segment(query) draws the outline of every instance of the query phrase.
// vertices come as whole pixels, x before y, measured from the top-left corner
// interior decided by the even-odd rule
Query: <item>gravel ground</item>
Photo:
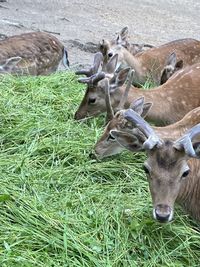
[[[156,45],[179,38],[192,37],[200,40],[200,32],[199,28],[200,22],[200,0],[194,0],[125,0],[121,1],[117,0],[113,1],[97,0],[56,0],[0,0],[0,33],[9,36],[16,34],[38,30],[43,30],[54,33],[68,48],[70,62],[75,66],[78,64],[89,64],[92,60],[92,56],[91,52],[94,52],[95,45],[103,38],[109,39],[115,35],[115,33],[125,26],[129,26],[131,38],[133,42],[143,43],[144,42]]]

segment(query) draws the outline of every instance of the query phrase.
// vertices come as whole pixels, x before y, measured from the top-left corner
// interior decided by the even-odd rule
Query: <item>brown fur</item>
[[[39,75],[46,75],[56,70],[63,56],[64,51],[64,47],[62,43],[55,37],[49,34],[42,32],[30,32],[32,33],[27,33],[19,35],[9,37],[4,40],[0,41],[0,63],[4,63],[7,59],[13,57],[20,56],[22,59],[12,71],[12,73],[22,74]]]
[[[104,61],[108,61],[110,57],[108,54],[109,54],[109,51],[112,51],[112,47],[116,46],[117,45],[121,45],[125,48],[133,55],[135,55],[144,51],[145,51],[154,47],[153,45],[143,43],[143,44],[130,43],[129,39],[129,31],[127,26],[123,28],[122,28],[120,32],[117,34],[116,38],[112,39],[111,41],[103,40],[101,41],[99,45],[99,49],[102,53],[104,56]]]
[[[124,149],[119,143],[113,140],[109,140],[110,131],[115,130],[122,131],[126,133],[134,134],[136,130],[123,116],[124,111],[119,111],[114,117],[108,124],[105,129],[102,135],[97,142],[94,147],[95,153],[98,158],[102,158],[121,153]],[[173,124],[163,127],[152,127],[157,135],[162,139],[166,139],[170,137],[172,141],[175,140],[183,134],[189,129],[200,122],[200,106],[187,114],[179,121]],[[138,141],[133,143],[138,146],[136,148],[132,147],[131,151],[137,151],[141,150],[144,140],[142,136],[138,136]],[[127,136],[126,142],[130,145],[132,144],[132,140]],[[198,140],[196,138],[196,143]]]
[[[171,207],[173,209],[174,202],[177,200],[195,219],[200,220],[200,161],[196,159],[192,159],[188,160],[187,156],[182,151],[178,151],[174,148],[172,142],[165,142],[161,148],[154,149],[153,151],[148,152],[148,156],[147,161],[148,165],[151,169],[149,177],[149,184],[153,202],[153,206],[155,207],[161,203]],[[182,173],[182,169],[184,165],[188,165],[190,169],[190,172],[188,176],[184,178],[181,177]]]
[[[189,66],[173,75],[166,83],[160,86],[153,89],[147,90],[140,89],[133,86],[129,92],[128,99],[126,103],[126,108],[136,99],[144,95],[146,102],[152,102],[153,105],[146,119],[154,121],[159,125],[173,123],[183,118],[183,116],[196,107],[200,106],[200,95],[199,91],[200,79],[200,63]],[[91,116],[95,116],[106,111],[105,97],[104,88],[104,81],[102,80],[96,85],[86,91],[84,98],[80,105],[76,115],[79,118],[83,118]],[[112,106],[115,109],[118,105],[125,90],[125,86],[122,86],[112,92],[110,97]],[[90,97],[95,97],[96,101],[94,104],[90,105],[88,101]]]
[[[186,208],[190,215],[199,220],[200,220],[200,161],[196,159],[189,159],[189,157],[186,153],[184,147],[178,146],[179,142],[184,140],[186,146],[187,144],[187,134],[183,139],[179,139],[181,135],[183,138],[183,133],[179,133],[178,140],[175,138],[173,131],[170,133],[171,128],[168,133],[168,137],[164,140],[150,149],[147,149],[147,159],[144,164],[148,180],[153,203],[153,212],[154,218],[162,222],[170,221],[173,217],[174,204],[176,200]],[[131,135],[126,131],[124,132],[115,130],[110,132],[113,138],[115,138],[120,145],[129,150],[134,152],[135,150],[133,144],[138,138],[138,133],[133,129]],[[196,139],[191,139],[194,149],[197,149],[196,143],[197,139],[199,144],[199,137],[197,133]],[[143,129],[143,124],[142,120],[140,125]],[[191,130],[191,125],[187,127]],[[157,135],[155,132],[152,136]],[[195,123],[195,127],[199,127]],[[176,139],[175,142],[171,139]]]
[[[166,58],[173,52],[175,52],[177,56],[177,60],[183,60],[184,64],[183,68],[188,65],[192,65],[200,61],[200,41],[189,39],[176,40],[165,44],[158,47],[152,48],[142,53],[137,54],[134,56],[126,49],[121,45],[117,44],[113,45],[109,48],[108,53],[112,52],[113,55],[117,53],[119,56],[119,63],[125,65],[132,67],[135,71],[135,77],[134,84],[144,84],[147,79],[151,78],[155,83],[159,84],[160,80],[161,72],[165,66]],[[104,55],[104,65],[107,61]]]

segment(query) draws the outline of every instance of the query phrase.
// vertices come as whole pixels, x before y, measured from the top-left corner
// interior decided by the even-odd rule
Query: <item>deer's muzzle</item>
[[[159,222],[164,223],[171,221],[173,216],[173,210],[168,205],[160,204],[158,205],[154,208],[153,213],[154,219],[158,220]]]

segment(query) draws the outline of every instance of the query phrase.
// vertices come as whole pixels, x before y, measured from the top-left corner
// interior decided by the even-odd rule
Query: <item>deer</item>
[[[147,156],[147,159],[144,163],[144,171],[147,176],[150,191],[153,204],[153,218],[162,223],[170,222],[173,218],[174,210],[174,204],[176,201],[185,208],[188,213],[196,220],[200,221],[200,160],[199,162],[200,154],[199,140],[200,134],[200,123],[190,128],[178,138],[172,141],[173,137],[173,131],[165,138],[161,138],[151,126],[136,112],[131,109],[129,109],[124,112],[124,118],[132,124],[138,131],[131,133],[126,133],[116,130],[111,130],[110,133],[113,138],[122,146],[131,151],[135,151],[134,146],[135,142],[143,137],[143,141],[142,150],[146,152]]]
[[[123,109],[127,92],[130,88],[130,83],[127,85],[126,90],[119,106],[119,111],[114,115],[109,99],[108,80],[107,82],[107,91],[106,95],[107,109],[109,121],[102,136],[96,144],[95,149],[96,154],[102,158],[119,153],[126,149],[132,152],[146,151],[148,159],[144,164],[144,169],[149,180],[149,184],[153,202],[153,217],[160,222],[170,222],[173,218],[173,208],[175,200],[182,204],[195,219],[200,220],[200,210],[198,200],[198,193],[200,193],[200,185],[199,172],[200,162],[195,159],[188,159],[191,157],[200,157],[200,107],[191,111],[181,120],[171,125],[163,127],[151,127],[144,119],[147,113],[151,107],[153,103],[144,103],[144,98],[142,97],[133,102],[128,109]]]
[[[188,112],[197,107],[200,106],[200,94],[199,90],[200,80],[200,63],[197,63],[191,66],[188,66],[174,73],[167,82],[159,86],[149,90],[145,90],[131,86],[125,105],[127,109],[133,101],[140,97],[144,96],[146,102],[152,102],[153,106],[149,111],[146,118],[149,121],[153,121],[158,125],[162,125],[171,124],[183,118]],[[79,78],[79,82],[87,84],[87,89],[83,99],[75,115],[75,119],[78,120],[89,117],[98,115],[102,113],[106,112],[105,94],[106,78],[109,78],[109,88],[111,105],[115,111],[125,90],[124,84],[127,78],[130,68],[126,68],[115,73],[109,77],[106,72],[101,71],[89,77]],[[117,60],[117,55],[114,55],[108,63],[114,69],[116,68]]]
[[[18,35],[12,36],[0,41],[0,73],[6,73],[22,75],[47,75],[51,73],[56,71],[61,61],[65,67],[69,66],[68,54],[66,49],[62,43],[54,36],[44,32],[31,32]]]
[[[139,44],[135,43],[130,43],[129,40],[129,31],[127,26],[125,27],[123,27],[119,33],[118,33],[116,38],[109,41],[102,39],[99,43],[99,49],[102,53],[106,59],[106,61],[107,63],[112,56],[109,53],[109,52],[112,48],[112,46],[119,45],[121,45],[129,51],[132,55],[136,55],[138,53],[145,51],[154,47],[153,45],[144,43]]]
[[[124,117],[124,113],[127,109],[125,107],[126,100],[130,89],[133,76],[133,73],[132,73],[125,90],[123,95],[117,108],[116,107],[117,112],[115,113],[112,107],[110,99],[109,84],[108,78],[105,93],[105,98],[107,110],[107,114],[106,119],[107,124],[101,136],[94,146],[94,154],[91,153],[90,156],[94,157],[100,160],[106,157],[112,156],[120,153],[126,149],[122,146],[120,146],[118,142],[114,139],[110,132],[113,130],[117,130],[124,133],[124,139],[126,135],[130,133],[134,133],[135,130],[138,134],[138,130],[128,121]],[[197,107],[189,112],[180,120],[172,124],[168,125],[164,127],[152,126],[153,129],[157,135],[161,138],[166,138],[171,135],[173,140],[178,138],[181,134],[185,133],[187,129],[191,128],[198,123],[200,123],[200,107]],[[152,102],[145,102],[144,97],[140,97],[132,102],[129,108],[133,110],[139,114],[143,118],[145,118],[152,107]],[[132,145],[132,151],[134,150],[136,152],[141,151],[144,140],[144,136],[142,134]],[[161,104],[160,108],[161,110],[162,106]]]
[[[103,67],[113,55],[118,54],[118,63],[117,67],[122,66],[129,66],[135,70],[134,85],[141,87],[145,82],[150,80],[157,85],[160,83],[161,72],[162,72],[165,66],[167,59],[172,52],[176,53],[178,61],[183,60],[183,67],[195,64],[200,62],[200,41],[190,38],[186,38],[184,39],[178,39],[150,49],[141,53],[134,55],[123,46],[121,42],[110,45],[109,46],[107,41],[103,40],[101,44],[101,50],[104,56]]]
[[[147,44],[139,44],[129,43],[128,27],[127,26],[123,28],[117,36],[117,38],[111,41],[110,42],[103,39],[100,43],[99,45],[99,49],[102,53],[104,57],[104,61],[107,62],[113,56],[113,52],[108,52],[112,50],[112,46],[120,45],[127,49],[133,56],[137,54],[147,50],[148,49],[155,47],[155,46]],[[183,61],[182,59],[178,60],[177,59],[175,52],[172,52],[167,58],[162,71],[161,72],[160,85],[166,82],[174,73],[182,68],[183,68]]]
[[[87,87],[85,95],[82,100],[80,105],[74,116],[75,120],[80,120],[85,118],[89,116],[95,116],[102,112],[103,111],[104,113],[105,109],[104,90],[105,89],[101,89],[101,82],[103,86],[104,78],[114,79],[115,73],[114,71],[117,63],[117,59],[118,57],[117,55],[112,58],[105,66],[105,70],[103,73],[102,71],[98,72],[98,70],[102,62],[103,58],[102,52],[98,52],[94,55],[93,64],[89,69],[84,69],[76,71],[75,74],[80,75],[86,75],[86,77],[77,79],[80,83],[87,84]]]

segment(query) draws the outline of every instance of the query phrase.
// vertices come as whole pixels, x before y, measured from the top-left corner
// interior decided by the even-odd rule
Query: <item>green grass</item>
[[[183,210],[176,208],[175,221],[165,225],[157,224],[152,218],[152,205],[145,176],[141,169],[145,156],[141,154],[133,154],[126,152],[118,156],[99,162],[89,159],[89,154],[95,142],[102,132],[103,118],[91,119],[84,123],[74,121],[73,116],[84,93],[84,87],[78,84],[73,73],[60,73],[47,77],[40,77],[14,78],[7,76],[1,77],[0,88],[0,120],[1,124],[0,133],[0,171],[1,175],[0,184],[0,267],[59,267],[100,266],[98,267],[153,266],[158,267],[171,266],[200,266],[200,240],[199,225],[186,216]]]

